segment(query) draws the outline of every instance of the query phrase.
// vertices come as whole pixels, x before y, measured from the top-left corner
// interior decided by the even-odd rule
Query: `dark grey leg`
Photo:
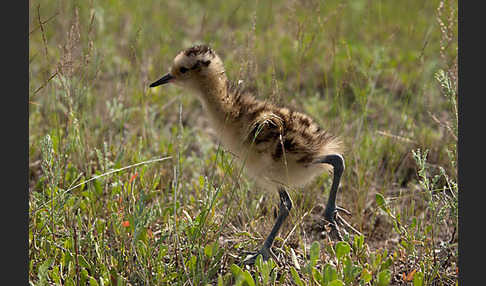
[[[314,161],[314,163],[324,163],[329,164],[333,166],[333,180],[329,196],[326,207],[325,214],[325,218],[329,223],[331,227],[332,231],[332,235],[337,239],[342,240],[342,239],[337,228],[336,219],[337,211],[338,209],[343,210],[340,208],[336,207],[336,199],[337,193],[339,186],[341,177],[345,167],[344,159],[341,155],[337,154],[333,154],[325,156]]]
[[[253,255],[243,261],[244,264],[254,264],[255,261],[258,255],[261,254],[264,261],[268,260],[272,254],[271,247],[273,243],[275,238],[279,231],[283,223],[289,214],[292,207],[292,202],[290,197],[287,191],[283,187],[279,187],[279,193],[280,199],[279,212],[275,223],[270,233],[266,239],[262,247]]]

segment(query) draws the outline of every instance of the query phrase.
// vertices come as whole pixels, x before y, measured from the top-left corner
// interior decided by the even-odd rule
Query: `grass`
[[[32,285],[332,285],[456,285],[458,281],[457,222],[457,1],[268,1],[143,1],[45,1],[29,3],[29,280]],[[323,232],[322,217],[331,179],[326,173],[304,188],[289,191],[295,205],[273,246],[279,260],[258,261],[254,267],[240,266],[244,251],[256,250],[272,227],[277,203],[277,194],[263,192],[247,177],[231,155],[218,145],[196,98],[177,87],[148,89],[148,84],[166,72],[176,52],[195,43],[209,43],[222,57],[230,79],[241,79],[261,98],[306,112],[325,127],[342,136],[346,146],[346,168],[337,202],[354,214],[347,220],[365,236],[345,235],[343,242],[331,242]]]

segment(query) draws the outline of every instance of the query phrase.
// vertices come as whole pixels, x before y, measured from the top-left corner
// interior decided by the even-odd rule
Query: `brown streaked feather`
[[[266,144],[273,147],[272,158],[279,160],[282,156],[281,144],[279,135],[282,135],[283,146],[286,153],[293,153],[301,155],[300,162],[308,162],[312,161],[312,157],[316,155],[327,143],[336,139],[318,125],[308,116],[302,113],[283,107],[279,107],[271,103],[257,100],[248,91],[243,85],[228,81],[227,84],[227,91],[234,100],[233,114],[238,114],[238,118],[234,118],[234,120],[246,120],[252,127],[245,141],[249,143],[252,142],[257,145],[271,141],[274,144]]]
[[[323,164],[312,164],[317,157],[332,154],[342,154],[342,145],[338,138],[332,135],[322,128],[307,115],[285,107],[281,107],[269,102],[258,100],[254,97],[255,91],[241,84],[227,80],[221,59],[208,46],[195,46],[181,53],[189,57],[197,57],[188,59],[181,58],[176,60],[176,65],[180,61],[194,62],[200,58],[208,60],[208,55],[212,56],[210,65],[201,68],[205,76],[195,76],[193,85],[199,88],[198,96],[210,118],[211,122],[226,149],[244,161],[246,165],[246,170],[260,182],[264,181],[273,186],[279,184],[297,186],[303,185],[324,170],[330,170],[330,166]]]
[[[184,49],[184,54],[189,57],[191,56],[195,56],[203,54],[208,54],[214,57],[215,53],[214,52],[209,46],[205,45],[197,45],[185,50]]]
[[[279,135],[281,135],[285,152],[303,154],[307,159],[303,161],[309,161],[312,155],[320,150],[325,144],[333,139],[332,135],[325,131],[308,116],[302,113],[291,110],[287,108],[280,108],[268,102],[259,101],[250,95],[244,93],[244,89],[240,88],[236,89],[228,89],[229,92],[234,92],[235,101],[234,109],[238,111],[239,117],[243,116],[249,122],[251,122],[252,129],[245,141],[259,144],[270,141],[274,142],[274,159],[280,159],[282,151],[276,146],[280,139]]]

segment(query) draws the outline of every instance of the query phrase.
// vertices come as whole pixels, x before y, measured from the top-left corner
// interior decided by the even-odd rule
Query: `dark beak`
[[[170,82],[174,77],[168,73],[161,78],[155,82],[151,84],[150,83],[150,87],[153,87],[165,84]]]

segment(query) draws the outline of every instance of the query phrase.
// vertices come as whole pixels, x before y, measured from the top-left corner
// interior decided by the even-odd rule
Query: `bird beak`
[[[149,85],[151,86],[149,87],[153,87],[165,84],[170,82],[174,77],[169,73],[168,73],[158,80]]]

